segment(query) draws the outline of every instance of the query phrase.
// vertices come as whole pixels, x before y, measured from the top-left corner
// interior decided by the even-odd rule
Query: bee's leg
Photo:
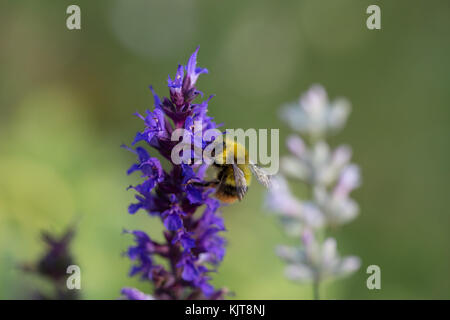
[[[186,184],[188,184],[199,187],[212,188],[216,187],[219,185],[220,181],[216,179],[216,180],[207,181],[201,182],[195,181],[189,182]]]

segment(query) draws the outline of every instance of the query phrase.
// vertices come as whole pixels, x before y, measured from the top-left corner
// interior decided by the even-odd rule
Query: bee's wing
[[[242,200],[247,190],[247,185],[243,171],[235,164],[233,163],[234,178],[235,178],[236,189],[239,200]]]
[[[255,164],[254,163],[250,163],[249,166],[254,176],[255,176],[259,183],[261,183],[264,187],[269,188],[271,187],[271,183],[270,176],[261,168]]]

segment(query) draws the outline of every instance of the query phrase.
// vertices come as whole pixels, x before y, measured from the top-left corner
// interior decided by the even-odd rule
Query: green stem
[[[313,281],[313,299],[316,300],[320,300],[319,289],[320,282],[318,278],[316,276]]]

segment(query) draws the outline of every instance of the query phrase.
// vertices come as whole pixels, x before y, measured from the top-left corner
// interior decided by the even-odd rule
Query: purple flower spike
[[[68,227],[66,231],[60,236],[46,231],[42,231],[42,239],[45,244],[46,248],[44,253],[37,261],[20,264],[21,271],[32,273],[48,283],[53,290],[44,286],[43,289],[33,290],[29,297],[23,296],[35,300],[77,300],[81,298],[80,294],[80,290],[71,290],[66,284],[69,267],[73,266],[77,266],[72,254],[70,247],[76,232],[76,227],[73,225]]]
[[[211,190],[187,183],[191,181],[203,182],[206,166],[175,164],[171,158],[171,154],[178,141],[171,141],[171,134],[175,129],[184,128],[195,147],[204,150],[212,141],[203,141],[203,131],[218,127],[211,117],[207,116],[209,98],[194,104],[193,102],[200,94],[195,85],[200,74],[207,73],[206,69],[196,67],[198,48],[190,57],[186,66],[178,66],[175,77],[168,79],[169,97],[160,98],[150,86],[154,99],[154,109],[146,111],[145,116],[136,114],[144,122],[145,128],[137,134],[132,144],[144,144],[148,147],[125,148],[137,154],[137,162],[128,169],[127,174],[139,172],[143,182],[129,188],[135,190],[137,202],[131,204],[127,210],[132,214],[145,210],[149,215],[159,217],[164,226],[164,243],[156,242],[143,231],[126,232],[134,235],[135,244],[130,246],[126,254],[134,263],[130,272],[131,276],[139,276],[144,280],[153,283],[154,291],[151,296],[132,288],[124,288],[121,295],[127,299],[222,299],[227,291],[223,289],[215,289],[210,283],[209,273],[221,262],[225,254],[225,241],[219,233],[225,230],[224,223],[218,212],[221,203],[211,197]],[[153,156],[157,153],[169,164],[163,168],[159,159]],[[195,123],[201,123],[202,133],[194,132]],[[154,259],[157,256],[167,261],[167,264],[157,264],[162,259]]]
[[[282,173],[273,178],[273,186],[267,194],[267,206],[279,215],[288,235],[301,238],[301,247],[279,246],[276,253],[287,262],[286,276],[293,281],[313,283],[314,299],[319,299],[319,288],[322,281],[351,274],[361,266],[360,260],[357,256],[342,257],[338,255],[336,240],[332,238],[323,239],[327,231],[352,220],[357,216],[359,208],[356,202],[350,198],[350,193],[361,184],[360,170],[357,165],[350,163],[352,153],[350,147],[343,145],[332,150],[326,142],[328,135],[336,132],[344,126],[350,111],[350,104],[344,98],[330,102],[324,88],[315,84],[300,98],[299,102],[282,108],[281,116],[298,134],[289,135],[287,144],[290,154],[282,158],[280,165]],[[308,188],[312,197],[305,199],[296,198],[291,192],[286,177],[299,181]]]

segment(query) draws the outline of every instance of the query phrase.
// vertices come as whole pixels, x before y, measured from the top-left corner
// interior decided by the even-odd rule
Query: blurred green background
[[[160,95],[167,95],[166,78],[175,73],[177,63],[185,63],[196,46],[200,45],[199,64],[211,73],[200,78],[198,88],[207,94],[217,94],[210,104],[209,113],[229,128],[279,128],[282,141],[290,131],[276,116],[280,104],[294,100],[313,83],[323,84],[331,97],[345,96],[352,102],[353,110],[346,129],[332,139],[332,144],[349,143],[354,151],[354,161],[362,167],[364,185],[353,194],[361,208],[361,214],[354,222],[334,232],[341,254],[358,254],[362,259],[362,268],[355,275],[326,285],[321,296],[332,299],[385,299],[450,298],[450,220],[448,200],[449,181],[450,59],[450,2],[445,0],[427,2],[358,0],[302,1],[185,1],[2,1],[0,5],[0,299],[24,297],[28,289],[40,286],[33,276],[24,276],[15,268],[19,262],[35,260],[44,250],[38,233],[43,229],[61,233],[72,220],[81,219],[72,249],[82,270],[82,295],[89,299],[116,299],[122,286],[136,286],[148,292],[147,284],[127,277],[130,262],[120,255],[131,242],[131,237],[121,234],[122,229],[140,228],[159,234],[160,223],[141,212],[133,217],[127,213],[127,205],[133,200],[133,192],[124,190],[137,179],[124,173],[135,157],[118,146],[129,143],[143,124],[132,113],[152,107],[153,100],[147,86],[152,83]],[[284,236],[277,219],[263,209],[263,188],[255,184],[244,201],[223,210],[228,230],[225,235],[229,242],[227,255],[214,280],[215,284],[227,287],[242,299],[311,299],[311,287],[290,283],[283,275],[283,263],[273,254],[276,244],[293,242]],[[366,9],[371,3],[381,6],[382,30],[372,32],[366,28]],[[366,267],[372,264],[380,265],[382,274],[382,290],[369,291],[366,287]],[[68,4],[79,4],[82,14],[82,29],[70,31],[65,27]]]

